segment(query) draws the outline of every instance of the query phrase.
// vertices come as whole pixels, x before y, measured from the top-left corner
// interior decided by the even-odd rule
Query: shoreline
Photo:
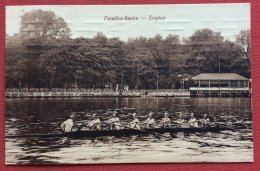
[[[5,98],[132,98],[153,97],[167,97],[176,98],[174,97],[191,98],[201,97],[210,98],[226,98],[224,97],[231,98],[239,97],[242,98],[250,98],[251,96],[229,95],[220,95],[222,96],[214,95],[194,95],[190,93],[191,92],[186,89],[184,90],[168,90],[170,91],[165,90],[153,91],[149,90],[133,91],[126,91],[122,92],[114,91],[64,91],[6,91],[5,94]]]
[[[190,92],[186,90],[182,90],[178,91],[132,91],[120,92],[108,91],[104,91],[96,92],[98,91],[93,92],[83,91],[63,91],[65,92],[59,91],[55,92],[51,91],[44,92],[40,92],[32,91],[34,92],[26,91],[15,91],[5,92],[5,97],[8,98],[71,98],[78,97],[82,98],[95,97],[190,97]]]

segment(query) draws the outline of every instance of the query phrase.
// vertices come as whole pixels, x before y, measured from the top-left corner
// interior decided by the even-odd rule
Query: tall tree
[[[177,83],[176,85],[177,79],[176,81],[177,76],[183,72],[182,68],[184,56],[182,54],[182,45],[179,39],[179,37],[178,35],[174,35],[170,34],[163,40],[164,58],[164,64],[165,68],[161,70],[159,70],[160,72],[160,83],[159,87],[164,88],[170,88],[175,86],[176,88]]]
[[[215,32],[212,30],[206,28],[206,29],[197,30],[192,36],[190,36],[185,45],[189,54],[187,61],[187,71],[190,75],[194,75],[198,74],[202,72],[218,72],[218,64],[219,64],[218,60],[221,55],[222,55],[223,51],[223,47],[222,47],[224,40],[224,38],[222,37],[220,32]]]
[[[15,34],[12,36],[6,35],[6,61],[5,73],[6,77],[6,86],[9,87],[18,87],[23,88],[27,87],[27,79],[28,69],[30,69],[26,67],[26,63],[28,62],[25,57],[25,50],[23,46],[22,45],[21,40],[19,34]]]
[[[71,32],[67,24],[64,20],[63,18],[57,16],[54,12],[50,11],[46,11],[39,9],[38,10],[34,10],[29,12],[27,12],[22,16],[21,17],[21,21],[20,34],[23,39],[34,39],[39,38],[58,39],[62,38],[69,37]]]
[[[25,65],[29,74],[26,75],[29,84],[33,87],[40,87],[42,86],[41,82],[44,80],[46,75],[42,75],[42,71],[44,71],[41,65],[43,60],[42,59],[44,55],[47,61],[53,57],[60,56],[60,47],[65,47],[63,43],[69,41],[70,34],[70,30],[67,24],[63,18],[57,16],[54,12],[50,11],[46,11],[39,9],[28,12],[24,13],[21,17],[21,24],[19,33],[20,37],[20,41],[25,51],[23,57],[26,62]],[[57,54],[51,57],[50,54]],[[49,67],[46,64],[45,69]]]
[[[240,34],[235,35],[236,41],[237,44],[241,46],[241,50],[244,52],[245,56],[247,59],[249,63],[250,66],[251,62],[251,37],[250,30],[242,30],[238,33]]]

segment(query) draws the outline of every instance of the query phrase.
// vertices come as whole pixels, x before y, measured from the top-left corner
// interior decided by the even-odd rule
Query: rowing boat
[[[222,130],[231,130],[231,128],[215,126],[209,126],[211,127],[206,127],[200,128],[202,127],[176,128],[161,128],[143,129],[141,130],[128,128],[119,130],[105,130],[97,131],[83,130],[79,130],[72,132],[67,133],[47,134],[37,134],[17,135],[9,135],[5,137],[8,138],[16,138],[35,137],[68,137],[77,139],[87,137],[92,137],[109,136],[113,136],[118,137],[136,135],[147,135],[151,134],[155,135],[168,133],[172,134],[180,132],[188,133],[201,132],[218,132]]]

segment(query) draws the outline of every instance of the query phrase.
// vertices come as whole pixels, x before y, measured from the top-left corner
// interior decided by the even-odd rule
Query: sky
[[[107,38],[118,37],[125,42],[130,38],[136,38],[141,36],[146,37],[153,37],[158,34],[162,35],[164,39],[168,34],[176,34],[180,36],[180,38],[191,36],[196,30],[201,29],[208,28],[216,32],[220,32],[223,37],[232,41],[235,39],[234,35],[238,34],[240,30],[250,29],[250,3],[245,3],[241,4],[218,4],[164,5],[100,5],[84,6],[85,5],[62,6],[6,6],[6,33],[12,35],[19,32],[21,16],[26,12],[38,9],[46,10],[55,12],[56,15],[62,17],[68,25],[71,30],[71,38],[82,37],[86,37],[91,38],[101,31]],[[107,20],[114,16],[114,19],[125,18],[125,16],[136,19],[138,20]],[[159,17],[154,21],[154,17]]]

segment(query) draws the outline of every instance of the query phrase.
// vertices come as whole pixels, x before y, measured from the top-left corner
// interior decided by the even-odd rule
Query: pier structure
[[[8,98],[79,98],[98,97],[190,97],[190,93],[189,90],[164,89],[159,91],[155,90],[142,90],[138,91],[134,90],[126,91],[122,92],[118,91],[105,90],[101,90],[97,89],[99,90],[84,91],[80,90],[76,91],[77,90],[65,91],[40,91],[30,90],[32,91],[14,90],[13,91],[7,90],[5,93],[5,97]]]
[[[191,96],[200,97],[243,97],[250,96],[251,92],[250,85],[250,79],[248,79],[242,76],[235,73],[202,73],[192,78],[193,82],[194,80],[194,85],[190,88]]]

